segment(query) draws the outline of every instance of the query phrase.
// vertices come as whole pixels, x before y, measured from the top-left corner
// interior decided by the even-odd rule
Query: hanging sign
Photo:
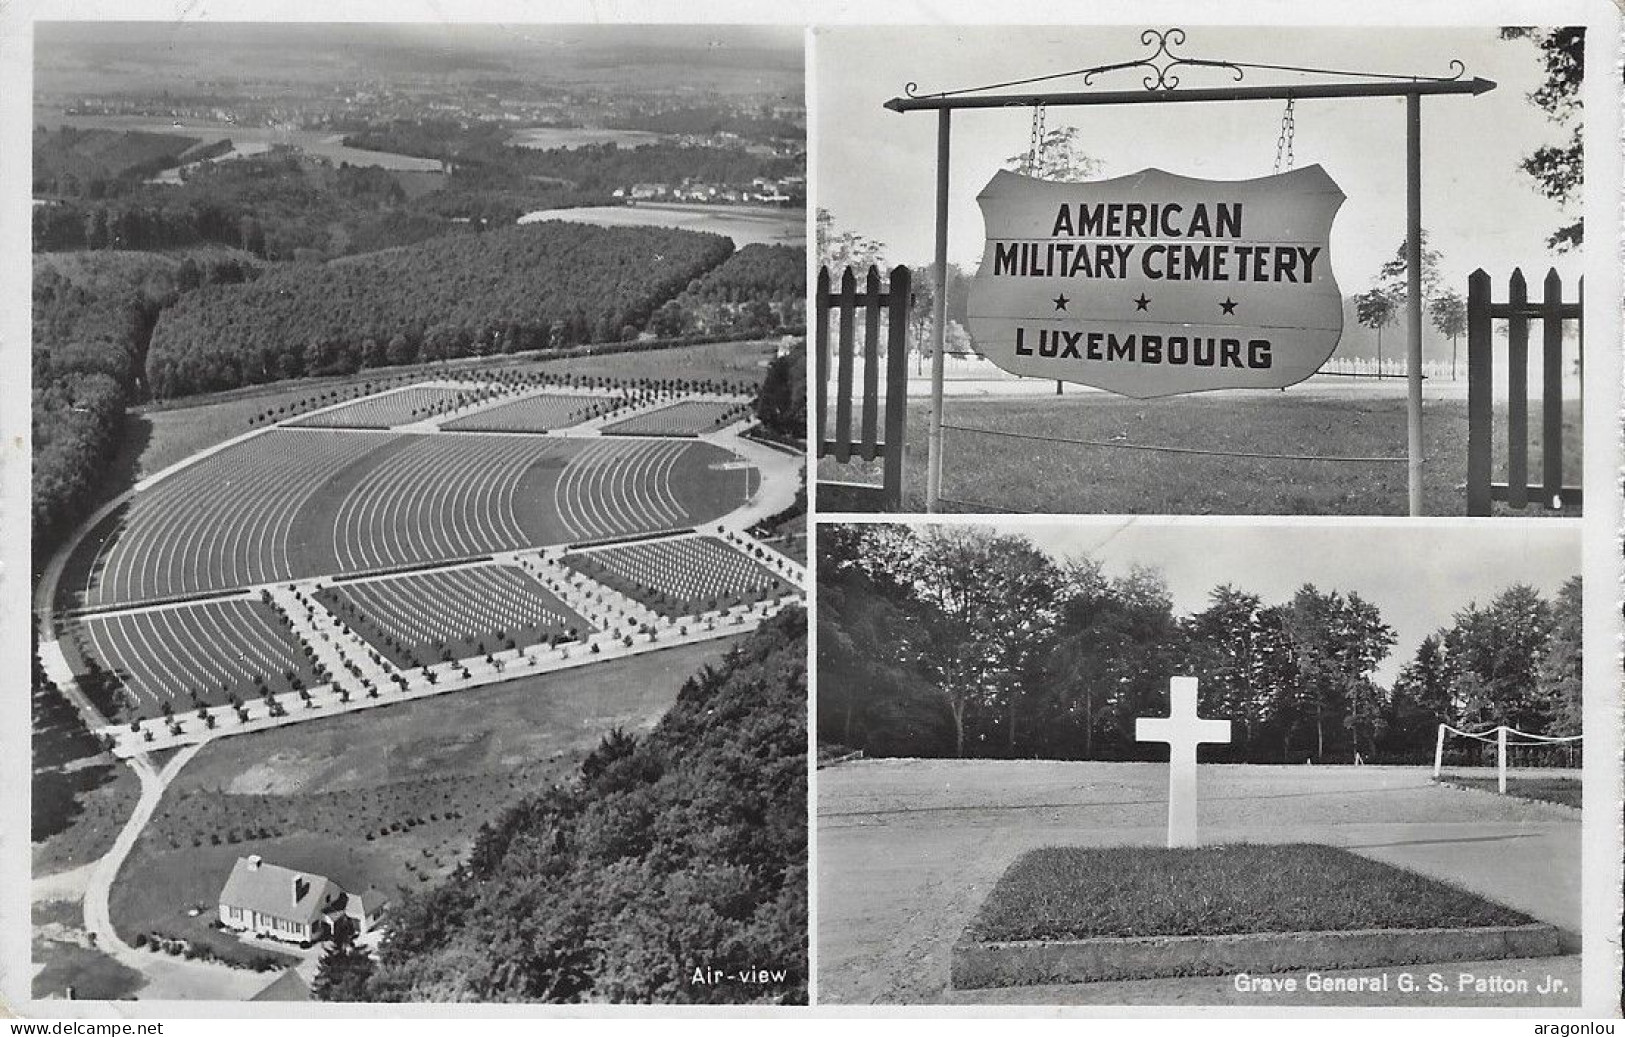
[[[1342,332],[1344,304],[1327,255],[1331,224],[1345,196],[1319,164],[1245,182],[1200,180],[1151,169],[1123,177],[1086,183],[1052,183],[1001,170],[978,195],[986,227],[986,248],[968,297],[968,331],[979,350],[1002,369],[1024,376],[1072,381],[1139,398],[1230,388],[1279,388],[1299,382],[1317,371],[1335,349]]]

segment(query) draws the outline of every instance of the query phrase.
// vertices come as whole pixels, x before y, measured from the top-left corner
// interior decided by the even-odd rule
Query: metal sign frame
[[[1406,101],[1407,416],[1407,474],[1409,515],[1420,516],[1423,509],[1422,341],[1420,152],[1422,96],[1480,95],[1496,88],[1496,83],[1482,78],[1464,79],[1465,66],[1457,59],[1449,62],[1454,74],[1446,77],[1398,77],[1369,73],[1186,57],[1170,51],[1186,42],[1183,28],[1142,31],[1142,43],[1157,50],[1138,59],[997,84],[921,95],[912,81],[905,88],[905,96],[890,98],[883,106],[895,112],[936,111],[938,116],[936,193],[935,284],[946,285],[949,166],[952,111],[962,109],[1003,109],[1041,105],[1048,107],[1345,98],[1404,97]],[[926,512],[939,511],[941,484],[946,291],[937,290],[934,305],[931,407],[929,411]],[[1334,82],[1180,89],[1177,68],[1194,67],[1228,70],[1238,83],[1249,69],[1297,72],[1340,77]],[[1080,75],[1086,87],[1098,75],[1134,68],[1145,69],[1141,91],[987,92]]]

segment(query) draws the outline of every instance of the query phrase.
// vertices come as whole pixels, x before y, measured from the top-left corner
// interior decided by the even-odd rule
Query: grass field
[[[799,246],[805,243],[805,211],[797,209],[770,209],[766,207],[668,203],[647,203],[636,205],[601,206],[545,210],[528,213],[520,218],[521,223],[551,220],[586,223],[601,226],[658,226],[724,235],[733,240],[736,249],[751,244],[781,244]]]
[[[723,639],[552,674],[523,678],[502,685],[215,742],[205,747],[178,776],[113,886],[113,922],[125,939],[152,930],[202,942],[221,952],[246,953],[235,939],[211,929],[209,911],[236,857],[258,852],[271,862],[323,874],[354,891],[373,886],[392,896],[446,874],[465,856],[479,826],[517,796],[572,772],[582,754],[611,729],[644,730],[664,714],[688,676],[724,655],[734,639]]]
[[[1508,775],[1506,795],[1520,799],[1553,803],[1578,809],[1582,807],[1583,785],[1577,773],[1575,778],[1522,777]],[[1448,776],[1441,780],[1443,784],[1465,788],[1498,793],[1498,780],[1492,777],[1464,776]]]
[[[982,941],[1051,940],[1094,938],[1471,927],[1528,924],[1527,916],[1441,882],[1329,846],[1309,844],[1211,846],[1193,849],[1134,847],[1054,847],[1031,850],[1010,864],[967,929],[967,937]]]
[[[1405,514],[1408,506],[1405,463],[1338,463],[1170,454],[997,437],[946,429],[942,496],[945,511],[995,511],[1211,514]],[[1405,458],[1406,409],[1402,398],[1219,397],[1191,396],[1142,401],[1100,394],[988,399],[948,398],[944,423],[1022,434],[1113,443],[1179,446],[1221,451]],[[1452,516],[1466,514],[1466,401],[1438,398],[1425,403],[1425,514]],[[908,414],[909,446],[905,471],[904,510],[924,510],[927,410],[925,401],[911,401]],[[1570,402],[1565,415],[1565,474],[1570,485],[1579,481],[1581,416],[1578,402]],[[819,478],[879,483],[880,462],[837,465],[827,457],[819,463]],[[1505,481],[1504,407],[1498,414],[1495,478]],[[1530,477],[1538,481],[1541,468],[1539,427],[1531,434]],[[1550,514],[1537,507],[1523,514]]]

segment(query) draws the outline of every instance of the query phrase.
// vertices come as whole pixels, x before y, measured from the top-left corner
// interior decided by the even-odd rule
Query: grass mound
[[[1578,809],[1582,807],[1583,786],[1580,778],[1530,778],[1508,777],[1507,795],[1515,798],[1553,803]],[[1452,776],[1443,780],[1443,784],[1465,788],[1493,792],[1499,790],[1496,778]]]
[[[1464,928],[1532,923],[1527,916],[1441,882],[1331,847],[1311,844],[1235,845],[1192,849],[1056,847],[1033,850],[1017,859],[1000,879],[966,932],[975,941],[1063,940],[1108,937],[1197,936],[1376,929]]]

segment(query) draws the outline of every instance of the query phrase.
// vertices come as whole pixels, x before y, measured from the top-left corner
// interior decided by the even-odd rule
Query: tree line
[[[453,175],[520,186],[539,177],[564,182],[577,192],[607,195],[616,188],[639,182],[676,183],[688,179],[717,183],[749,183],[756,177],[779,178],[804,171],[800,158],[756,155],[742,148],[689,145],[662,142],[623,147],[613,142],[569,148],[526,148],[509,143],[510,130],[501,124],[475,122],[467,125],[444,119],[395,121],[344,137],[347,146],[438,159],[454,165]]]
[[[1271,603],[1232,585],[1217,586],[1200,612],[1178,617],[1161,573],[1146,566],[1112,577],[1092,558],[1056,561],[1021,536],[961,525],[915,532],[905,526],[820,526],[818,735],[823,742],[882,755],[1136,759],[1160,759],[1161,747],[1134,740],[1135,719],[1166,714],[1168,681],[1174,675],[1197,676],[1202,715],[1232,719],[1233,742],[1206,748],[1206,758],[1235,763],[1429,760],[1439,721],[1472,728],[1504,722],[1536,734],[1577,732],[1580,713],[1580,581],[1575,576],[1551,602],[1527,586],[1512,586],[1485,606],[1470,604],[1428,640],[1388,689],[1374,675],[1395,646],[1395,634],[1376,605],[1356,593],[1304,585],[1287,601]]]
[[[295,377],[351,373],[364,368],[636,338],[658,306],[733,253],[731,240],[715,235],[652,227],[606,228],[567,222],[545,222],[477,235],[436,238],[416,246],[324,264],[283,265],[249,285],[202,289],[165,311],[154,332],[146,363],[150,394],[162,399]]]
[[[531,794],[480,828],[467,861],[446,879],[395,907],[377,964],[345,942],[326,953],[312,990],[325,1000],[727,1003],[807,1003],[807,885],[805,711],[806,616],[791,609],[770,620],[731,651],[718,668],[707,667],[686,681],[671,708],[647,736],[609,733],[569,781]],[[787,970],[782,984],[693,983],[694,968],[708,964],[728,973],[758,966]]]
[[[654,315],[650,327],[660,337],[675,337],[692,333],[711,334],[734,332],[744,335],[770,334],[785,328],[796,329],[805,328],[805,272],[806,252],[805,247],[759,243],[747,245],[691,284],[676,298],[663,305]]]
[[[429,237],[474,230],[420,200],[414,202],[394,172],[373,167],[336,166],[284,150],[188,168],[181,184],[128,182],[99,196],[61,195],[33,208],[33,247],[36,252],[100,249],[160,250],[212,244],[241,248],[259,257],[277,261],[342,255],[414,243]]]
[[[199,143],[198,138],[176,134],[82,128],[65,125],[54,130],[38,125],[33,132],[32,172],[33,192],[38,195],[84,196],[96,200],[181,163],[181,156]]]
[[[150,335],[160,312],[182,294],[204,285],[239,283],[258,274],[253,262],[229,253],[176,258],[152,255],[102,254],[93,262],[35,260],[32,291],[32,521],[36,558],[46,557],[99,496],[102,477],[118,453],[126,407],[143,396],[142,373]]]

